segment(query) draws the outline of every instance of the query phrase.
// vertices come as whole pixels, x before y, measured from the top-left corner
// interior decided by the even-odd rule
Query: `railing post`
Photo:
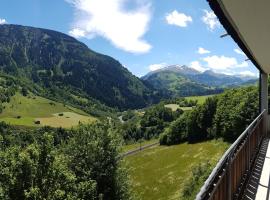
[[[232,159],[232,155],[230,155],[228,159],[227,174],[227,190],[228,198],[226,199],[231,200],[232,194],[232,190],[231,175],[231,167],[232,167],[231,165],[232,161],[231,163]]]

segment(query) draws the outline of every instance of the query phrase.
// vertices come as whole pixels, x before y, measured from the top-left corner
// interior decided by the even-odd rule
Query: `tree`
[[[171,123],[169,127],[165,129],[165,131],[161,134],[160,139],[160,144],[163,145],[168,145],[179,144],[179,143],[187,140],[186,123],[187,116],[188,114],[186,113],[182,115],[177,119]]]
[[[247,87],[243,88],[229,90],[220,95],[218,100],[216,113],[213,122],[213,134],[217,137],[222,137],[230,141],[234,141],[244,130],[256,117],[258,114],[259,109],[258,96],[259,96],[257,87]]]
[[[130,195],[128,189],[127,175],[121,166],[121,161],[119,145],[121,142],[116,132],[107,124],[98,123],[94,125],[84,126],[79,127],[74,134],[74,138],[69,143],[67,153],[70,157],[70,167],[77,177],[76,184],[83,185],[87,184],[91,180],[95,181],[96,185],[96,195],[105,199],[130,199]],[[86,198],[91,194],[87,194],[80,198]]]
[[[74,199],[78,199],[75,181],[76,177],[72,171],[68,169],[67,161],[67,157],[60,155],[55,151],[53,149],[53,138],[50,134],[45,133],[40,142],[31,144],[24,148],[17,146],[12,146],[0,152],[0,194],[0,198],[8,200],[15,200],[34,199],[38,200],[49,199],[55,200]]]

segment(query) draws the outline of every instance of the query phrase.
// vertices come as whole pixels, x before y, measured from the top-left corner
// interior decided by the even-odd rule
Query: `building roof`
[[[213,10],[228,33],[235,41],[253,63],[261,72],[270,73],[270,7],[270,1],[268,0],[208,0],[210,6]]]

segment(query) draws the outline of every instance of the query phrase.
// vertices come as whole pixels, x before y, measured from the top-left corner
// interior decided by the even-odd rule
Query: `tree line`
[[[222,138],[227,141],[234,141],[254,119],[255,119],[259,112],[259,100],[258,87],[250,86],[252,87],[246,87],[228,90],[223,93],[222,94],[207,98],[204,104],[196,106],[192,111],[183,113],[166,128],[160,137],[160,144],[171,145],[187,141],[191,143],[212,138]]]

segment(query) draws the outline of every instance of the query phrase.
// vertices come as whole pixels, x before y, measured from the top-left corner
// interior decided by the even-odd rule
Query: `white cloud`
[[[199,47],[197,52],[200,54],[206,54],[210,53],[210,51],[205,49],[201,47]]]
[[[125,6],[126,0],[65,0],[74,6],[75,10],[75,21],[72,26],[72,31],[71,29],[70,34],[76,37],[86,37],[91,38],[96,36],[100,36],[105,38],[118,48],[122,49],[129,52],[138,53],[146,53],[151,49],[151,45],[142,38],[147,31],[148,27],[151,17],[151,7],[150,3],[146,3],[142,4],[140,1],[136,1],[136,8],[127,10],[126,11]]]
[[[201,72],[205,72],[203,71],[208,70],[201,66],[201,65],[198,61],[194,61],[190,63],[190,67]]]
[[[160,63],[158,64],[153,64],[148,66],[150,67],[147,67],[151,70],[149,71],[154,71],[160,69],[161,69],[167,66],[167,64],[165,63]]]
[[[243,71],[238,73],[243,76],[252,76],[257,77],[258,76],[258,72],[257,74],[253,72],[249,71]]]
[[[245,56],[246,56],[244,52],[241,50],[236,48],[236,49],[233,50],[238,54]]]
[[[215,28],[219,28],[220,27],[220,23],[217,18],[213,11],[204,10],[204,16],[202,17],[202,21],[206,24],[209,30],[213,31]]]
[[[5,24],[8,22],[4,19],[0,18],[0,25]]]
[[[85,37],[86,36],[85,31],[77,28],[75,28],[69,31],[69,33],[70,35],[76,38]]]
[[[171,25],[175,25],[181,27],[185,27],[189,24],[188,23],[192,22],[192,17],[184,14],[185,13],[179,13],[179,12],[175,10],[170,13],[166,15],[166,19],[167,23]]]
[[[204,61],[207,63],[208,67],[214,70],[220,71],[223,70],[227,70],[233,68],[239,68],[248,67],[248,63],[245,61],[241,63],[237,63],[239,62],[233,57],[220,56],[214,55],[215,56],[210,56],[203,58],[203,62]]]

